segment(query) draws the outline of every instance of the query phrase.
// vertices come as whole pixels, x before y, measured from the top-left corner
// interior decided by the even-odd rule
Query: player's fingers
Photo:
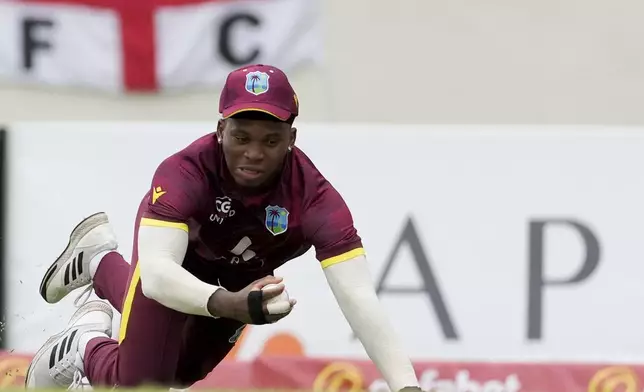
[[[266,317],[267,321],[271,324],[276,322],[286,317],[290,314],[290,310],[289,312],[275,315],[266,315]]]
[[[278,296],[284,292],[285,288],[284,284],[282,283],[262,287],[261,289],[263,301],[264,300],[268,300]]]
[[[278,284],[282,282],[283,278],[270,275],[257,280],[252,284],[252,288],[253,290],[257,290],[261,289],[265,286],[271,284]]]
[[[271,315],[275,315],[282,314],[290,312],[290,311],[292,307],[290,301],[278,301],[266,304],[266,314]]]

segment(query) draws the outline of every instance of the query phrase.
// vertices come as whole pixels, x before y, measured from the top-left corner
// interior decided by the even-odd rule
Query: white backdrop
[[[375,277],[379,277],[408,216],[412,218],[459,338],[446,340],[426,295],[382,295],[382,300],[412,357],[421,359],[504,360],[644,361],[644,316],[639,310],[644,298],[643,277],[644,189],[640,173],[644,163],[644,129],[569,127],[494,127],[300,124],[298,143],[346,198],[365,244]],[[79,219],[101,209],[108,212],[119,236],[122,251],[129,259],[134,213],[157,164],[167,155],[187,145],[193,139],[214,129],[214,123],[115,123],[16,123],[11,127],[9,142],[10,161],[8,243],[9,349],[33,350],[65,324],[72,311],[72,297],[55,306],[46,304],[38,295],[38,284],[47,267],[66,245],[69,232]],[[530,342],[526,339],[528,296],[529,221],[541,219],[572,219],[590,229],[600,245],[599,265],[590,277],[579,284],[546,288],[543,300],[543,339]],[[319,356],[365,356],[337,307],[312,251],[282,268],[290,292],[299,302],[296,312],[276,325],[253,329],[241,350],[242,359],[254,356],[265,338],[278,331],[290,331],[301,338],[308,354]],[[552,226],[545,231],[544,259],[546,279],[568,279],[579,270],[587,251],[578,233],[571,228]],[[389,286],[415,287],[421,282],[410,249],[404,245],[387,280]]]
[[[637,0],[527,0],[519,1],[489,0],[484,2],[473,0],[432,1],[424,0],[324,0],[321,14],[324,26],[323,66],[302,68],[290,74],[300,99],[302,118],[308,121],[350,121],[432,123],[551,123],[644,124],[644,39],[644,2]],[[218,90],[161,96],[137,95],[117,98],[75,90],[49,90],[2,85],[0,89],[0,121],[37,120],[103,120],[116,121],[131,120],[210,121],[217,118]]]

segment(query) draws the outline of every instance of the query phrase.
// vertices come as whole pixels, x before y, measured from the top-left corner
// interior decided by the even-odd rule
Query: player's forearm
[[[212,316],[208,309],[208,302],[213,293],[221,288],[201,281],[181,266],[183,262],[188,244],[188,233],[180,229],[167,227],[159,227],[141,226],[139,230],[138,248],[142,290],[145,296],[156,301],[165,306],[183,313],[205,316]]]
[[[208,284],[198,279],[180,266],[169,263],[164,263],[163,272],[157,266],[154,272],[142,277],[142,286],[143,294],[147,297],[154,300],[167,307],[183,313],[213,317],[208,310],[208,300],[220,287]],[[155,263],[160,262],[157,258]]]
[[[391,389],[395,392],[407,386],[418,386],[418,381],[411,362],[406,354],[400,341],[382,307],[375,292],[369,273],[367,261],[363,255],[353,259],[327,267],[325,271],[326,278],[346,319],[362,343],[367,353],[379,369]]]

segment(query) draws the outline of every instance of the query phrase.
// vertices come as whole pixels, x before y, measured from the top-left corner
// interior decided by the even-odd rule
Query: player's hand
[[[287,302],[268,305],[268,300],[276,297],[283,293],[285,288],[282,282],[282,278],[271,276],[267,276],[257,280],[238,292],[229,292],[225,290],[217,290],[211,297],[208,304],[208,308],[211,314],[221,317],[234,319],[246,324],[262,324],[275,322],[289,314],[296,302],[293,298]],[[275,286],[263,289],[264,287],[271,284]],[[261,302],[261,314],[258,307]],[[257,307],[253,309],[253,305]]]

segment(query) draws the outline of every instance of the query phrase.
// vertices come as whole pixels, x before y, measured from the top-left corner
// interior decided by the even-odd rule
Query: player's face
[[[286,123],[269,121],[230,118],[219,122],[218,133],[222,140],[223,151],[228,168],[238,185],[245,187],[257,187],[264,184],[280,172],[289,147],[295,143],[296,130]]]

